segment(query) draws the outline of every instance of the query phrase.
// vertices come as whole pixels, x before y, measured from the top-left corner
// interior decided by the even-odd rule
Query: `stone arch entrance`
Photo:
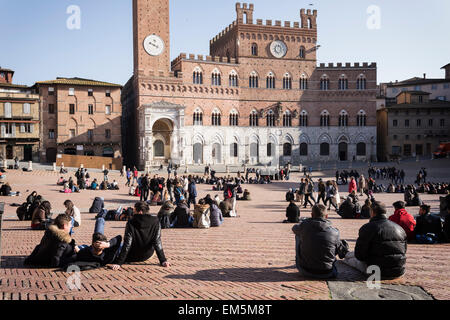
[[[172,135],[174,128],[173,122],[168,119],[160,119],[155,122],[152,128],[153,142],[152,146],[153,148],[152,156],[154,160],[164,162],[171,160],[171,153],[172,147],[171,143]]]

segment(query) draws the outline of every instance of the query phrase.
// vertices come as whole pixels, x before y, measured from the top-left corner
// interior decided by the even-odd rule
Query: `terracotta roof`
[[[438,79],[427,79],[416,77],[414,78],[409,79],[402,81],[401,81],[394,83],[386,83],[387,87],[399,87],[415,85],[422,85],[438,83],[443,83],[450,82],[450,79],[444,79],[446,78]]]
[[[413,90],[409,90],[411,91],[403,91],[397,95],[397,97],[402,94],[404,93],[408,93],[416,95],[430,95],[431,93],[423,91]]]
[[[55,84],[53,85],[60,84],[71,85],[92,86],[115,87],[122,87],[122,85],[105,82],[97,81],[88,79],[78,78],[58,78],[55,80],[53,80],[36,82],[36,84]]]
[[[29,86],[16,84],[6,83],[0,83],[0,87],[17,88],[29,88]]]
[[[387,106],[388,109],[401,108],[408,108],[415,109],[420,108],[418,109],[425,108],[450,108],[450,103],[449,101],[435,100],[431,100],[427,103],[415,104],[406,104],[408,103],[402,104],[396,104]]]

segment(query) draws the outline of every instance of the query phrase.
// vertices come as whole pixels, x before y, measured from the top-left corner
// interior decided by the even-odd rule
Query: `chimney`
[[[426,73],[424,73],[423,76],[424,79],[426,79]]]

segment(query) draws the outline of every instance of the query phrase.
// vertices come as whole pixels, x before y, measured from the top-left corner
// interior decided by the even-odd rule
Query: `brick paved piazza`
[[[63,201],[70,198],[85,213],[96,195],[104,197],[107,208],[133,204],[135,199],[129,196],[125,187],[118,191],[84,191],[80,194],[66,195],[58,192],[60,188],[55,184],[59,174],[47,171],[37,171],[30,173],[9,171],[6,177],[14,189],[22,192],[21,197],[5,197],[0,200],[6,202],[2,236],[2,259],[0,273],[0,299],[203,299],[225,300],[244,299],[302,299],[329,300],[331,296],[327,282],[306,280],[299,276],[295,268],[294,235],[291,230],[292,225],[282,224],[287,203],[283,201],[286,190],[297,185],[299,174],[293,174],[294,180],[270,185],[245,185],[252,192],[253,202],[238,203],[239,219],[226,219],[223,227],[206,230],[188,229],[178,230],[163,230],[163,244],[166,255],[173,266],[168,269],[160,268],[156,256],[144,264],[128,265],[116,273],[105,269],[82,273],[81,291],[70,291],[66,284],[67,274],[55,270],[27,269],[23,267],[23,260],[40,240],[44,232],[29,230],[29,222],[19,222],[10,203],[22,203],[31,191],[36,190],[51,202],[55,213],[63,212]],[[402,279],[385,283],[421,287],[436,299],[450,299],[450,278],[448,273],[450,262],[450,244],[429,246],[421,245],[408,245],[407,273]],[[437,161],[402,165],[408,174],[415,174],[421,164],[429,168],[431,179],[437,181],[450,179],[450,160]],[[353,249],[359,229],[366,221],[359,220],[351,221],[340,219],[334,212],[329,217]],[[94,225],[94,215],[82,213],[82,227],[76,230],[74,237],[78,244],[89,244]],[[356,271],[338,262],[339,282],[364,280]],[[108,222],[105,232],[108,237],[123,234],[125,222]],[[377,195],[377,199],[389,204],[389,212],[393,213],[391,204],[404,195]],[[439,210],[439,196],[423,195],[425,202],[431,205],[434,213]],[[212,192],[210,186],[201,185],[197,187],[201,197]],[[302,210],[302,216],[310,217],[310,210]],[[409,211],[415,216],[418,212],[418,208],[413,208]],[[348,187],[342,187],[342,195],[347,195],[344,191]],[[158,208],[152,208],[152,214],[157,213]],[[114,173],[112,178],[119,179],[118,174]],[[101,179],[101,173],[92,174]]]

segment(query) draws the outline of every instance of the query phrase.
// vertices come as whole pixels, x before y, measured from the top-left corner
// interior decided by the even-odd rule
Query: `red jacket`
[[[414,231],[416,224],[414,217],[407,212],[406,209],[400,209],[395,211],[394,215],[393,215],[388,219],[393,222],[394,222],[402,227],[405,231],[407,235],[409,241],[414,239]]]
[[[349,192],[350,194],[354,191],[358,192],[357,191],[357,185],[356,180],[352,180],[351,182],[350,180],[349,187]]]

